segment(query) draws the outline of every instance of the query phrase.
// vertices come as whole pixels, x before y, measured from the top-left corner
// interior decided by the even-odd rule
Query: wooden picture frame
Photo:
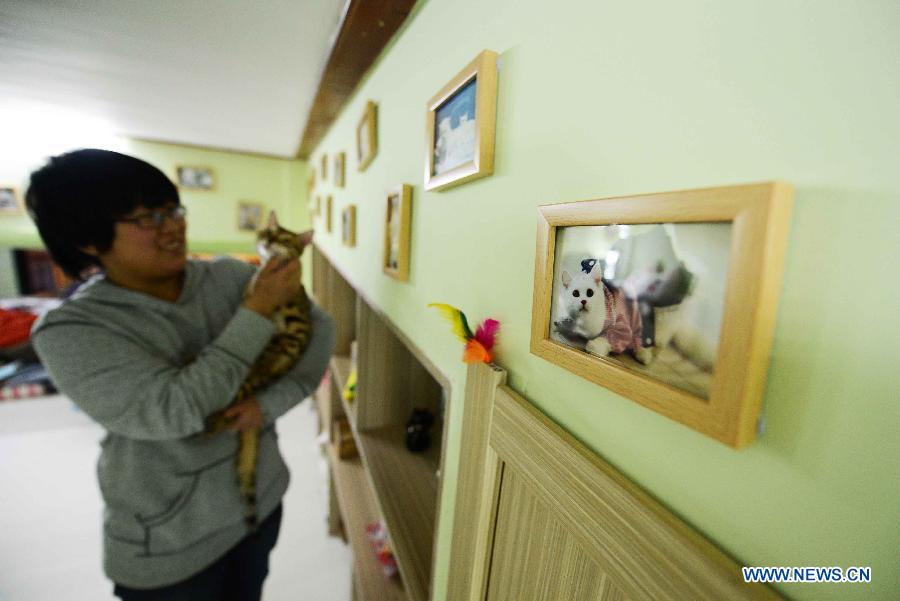
[[[192,165],[178,165],[176,168],[176,178],[177,186],[182,190],[205,191],[215,191],[215,175],[214,171],[211,167]]]
[[[369,166],[376,156],[377,150],[377,105],[372,101],[367,101],[365,109],[356,129],[356,144],[358,171],[362,172]]]
[[[334,154],[333,161],[334,159],[333,168],[333,180],[335,187],[344,188],[345,184],[345,174],[346,152],[339,152]]]
[[[237,222],[237,230],[242,231],[255,232],[261,229],[263,220],[264,207],[261,203],[240,201],[237,205],[237,210],[236,214]]]
[[[341,239],[343,244],[349,247],[356,247],[356,205],[349,205],[343,209],[341,221]]]
[[[326,197],[325,220],[325,224],[326,232],[331,233],[333,229],[333,198],[330,194]]]
[[[328,157],[327,153],[323,153],[320,158],[320,172],[323,183],[328,181]]]
[[[20,215],[25,212],[23,204],[16,187],[9,185],[0,185],[0,215],[9,216]]]
[[[426,116],[425,174],[424,185],[427,190],[442,190],[475,179],[491,175],[494,167],[494,155],[497,95],[497,53],[485,49],[428,101]]]
[[[792,186],[782,183],[767,183],[691,190],[540,206],[539,212],[530,352],[732,447],[745,447],[755,439],[773,331],[793,196]],[[587,289],[594,287],[599,304],[590,304]],[[582,259],[581,247],[599,249]],[[669,296],[668,305],[653,298]]]
[[[385,203],[384,236],[382,265],[384,273],[393,278],[405,282],[409,279],[412,196],[412,185],[403,184],[387,192]]]

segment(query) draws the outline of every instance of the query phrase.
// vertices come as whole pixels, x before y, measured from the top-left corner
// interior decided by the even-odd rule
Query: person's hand
[[[273,257],[264,264],[256,276],[250,293],[243,301],[243,306],[269,318],[276,308],[291,301],[297,297],[301,289],[299,259],[286,259]]]
[[[227,430],[238,431],[244,431],[262,427],[264,421],[264,417],[258,400],[254,397],[250,397],[232,406],[225,411],[224,416],[228,422]]]

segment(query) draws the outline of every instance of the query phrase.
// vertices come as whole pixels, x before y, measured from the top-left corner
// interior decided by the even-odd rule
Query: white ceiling
[[[0,5],[0,110],[8,113],[31,106],[54,107],[108,124],[113,133],[141,138],[290,157],[296,154],[314,95],[344,8],[345,0],[34,0],[1,0]]]

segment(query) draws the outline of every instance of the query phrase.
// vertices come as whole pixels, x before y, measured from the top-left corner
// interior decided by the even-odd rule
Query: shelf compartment
[[[351,428],[356,431],[356,401],[351,403],[345,400],[343,395],[343,391],[349,378],[352,368],[350,357],[335,355],[330,359],[330,370],[334,392],[339,400],[344,412],[351,424]]]
[[[352,549],[354,560],[354,569],[359,598],[383,601],[407,601],[402,581],[398,577],[385,578],[367,537],[366,526],[380,518],[364,467],[359,458],[341,460],[333,445],[329,445],[328,453],[332,471],[334,486],[346,533]]]
[[[404,445],[405,427],[398,425],[388,425],[376,429],[359,432],[357,440],[371,479],[375,495],[389,533],[397,562],[411,601],[426,601],[429,596],[438,493],[438,479],[436,475],[440,452],[440,439],[434,440],[425,454],[415,454],[408,451]],[[435,424],[434,429],[442,428],[442,424]]]

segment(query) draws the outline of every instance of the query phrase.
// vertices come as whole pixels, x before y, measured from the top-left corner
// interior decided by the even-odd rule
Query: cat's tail
[[[247,526],[251,531],[256,529],[258,521],[256,498],[256,467],[259,443],[259,429],[253,429],[245,431],[240,431],[239,448],[237,456],[237,470],[240,492],[244,509],[244,519]]]

